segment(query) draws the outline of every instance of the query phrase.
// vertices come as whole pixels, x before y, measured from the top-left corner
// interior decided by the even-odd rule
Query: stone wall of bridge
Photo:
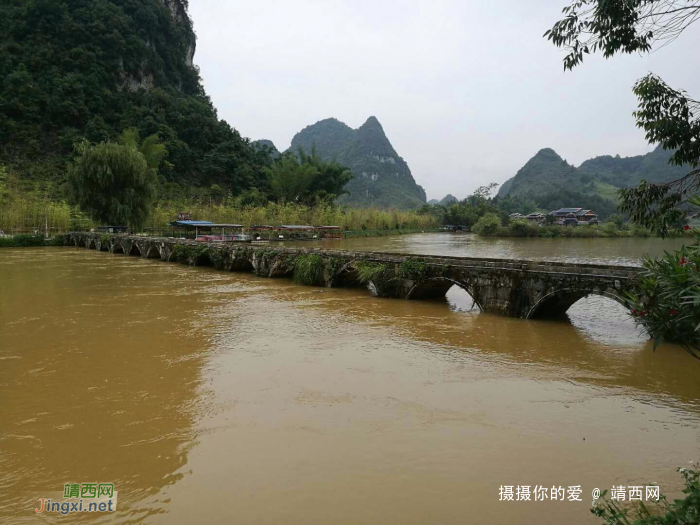
[[[523,318],[547,318],[561,315],[578,300],[590,294],[606,296],[626,306],[626,293],[635,291],[635,281],[642,270],[636,267],[436,256],[298,248],[289,248],[279,244],[255,245],[240,243],[205,243],[181,239],[77,232],[65,235],[65,244],[102,251],[197,266],[206,265],[225,271],[248,271],[264,277],[292,277],[303,284],[333,287],[366,286],[376,296],[417,300],[443,297],[452,286],[459,286],[468,292],[482,311]]]

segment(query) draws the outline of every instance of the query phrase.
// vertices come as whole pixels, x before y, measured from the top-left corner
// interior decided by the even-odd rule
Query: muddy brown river
[[[381,300],[360,289],[327,289],[299,286],[286,279],[270,279],[73,248],[0,249],[0,523],[251,524],[599,523],[589,512],[593,488],[657,484],[670,496],[680,496],[681,480],[675,469],[700,458],[700,364],[677,347],[663,344],[655,352],[617,303],[599,296],[578,302],[564,321],[527,321],[479,313],[466,293],[453,287],[445,301]],[[342,248],[500,257],[633,263],[645,252],[673,248],[675,240],[515,240],[479,241],[468,236],[426,235],[337,241],[325,245]],[[113,483],[119,500],[114,513],[36,514],[40,498],[62,498],[65,483]],[[581,487],[581,501],[499,501],[501,486],[556,487]]]

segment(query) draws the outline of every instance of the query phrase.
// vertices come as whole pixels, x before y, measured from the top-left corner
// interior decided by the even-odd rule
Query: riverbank
[[[348,238],[380,237],[384,237],[398,235],[406,235],[420,233],[439,233],[443,231],[438,228],[433,228],[431,229],[398,229],[390,230],[392,229],[378,230],[369,230],[345,231],[345,237]]]
[[[62,236],[47,239],[41,235],[29,235],[19,234],[21,235],[5,236],[0,237],[0,248],[23,247],[57,246],[63,246],[64,242]]]
[[[660,237],[647,229],[636,225],[626,225],[621,228],[612,223],[606,223],[599,226],[583,226],[571,227],[555,225],[547,226],[539,226],[515,221],[507,226],[502,226],[497,229],[475,232],[481,237],[527,237],[550,238],[639,238]],[[678,238],[687,237],[691,238],[693,234],[692,230],[685,232],[669,232],[668,237]]]

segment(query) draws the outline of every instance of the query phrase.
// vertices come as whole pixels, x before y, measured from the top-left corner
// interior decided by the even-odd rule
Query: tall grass
[[[231,223],[242,224],[247,227],[257,224],[278,225],[282,224],[321,225],[337,225],[344,229],[379,234],[395,230],[397,234],[405,230],[425,230],[439,228],[438,222],[434,217],[411,211],[367,209],[358,209],[324,205],[313,207],[291,204],[270,203],[260,206],[242,206],[233,200],[227,204],[207,203],[199,201],[168,201],[156,203],[144,227],[158,229],[165,228],[168,223],[176,219],[178,212],[189,212],[193,220],[207,220],[217,223]],[[31,191],[25,192],[0,186],[0,229],[8,234],[43,232],[54,234],[74,230],[88,230],[99,224],[62,200],[52,199],[48,192]]]
[[[76,208],[69,206],[65,201],[54,201],[32,194],[0,195],[0,229],[8,234],[17,233],[33,233],[37,231],[43,233],[47,230],[49,234],[59,233],[75,229],[85,228],[91,226],[92,222],[84,217]]]
[[[417,230],[432,229],[439,227],[438,221],[433,217],[419,214],[413,211],[388,210],[349,208],[325,205],[310,207],[292,204],[269,203],[263,206],[241,206],[195,202],[167,202],[156,205],[146,227],[160,228],[176,218],[178,212],[190,212],[192,220],[207,220],[217,223],[228,223],[241,224],[247,227],[254,225],[270,225],[291,224],[316,226],[321,225],[332,225],[339,226],[346,230],[382,230],[413,229]]]

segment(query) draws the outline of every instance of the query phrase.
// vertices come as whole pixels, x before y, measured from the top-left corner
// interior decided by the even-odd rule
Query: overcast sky
[[[366,0],[278,0],[252,1],[190,0],[190,12],[198,38],[195,61],[219,115],[247,137],[271,139],[280,150],[286,149],[295,133],[318,121],[332,116],[357,129],[371,114],[378,118],[397,152],[407,161],[416,181],[426,189],[429,200],[451,193],[461,198],[487,182],[503,183],[541,148],[551,147],[573,165],[600,154],[639,155],[651,150],[631,116],[637,104],[631,89],[636,79],[653,70],[670,84],[700,97],[700,23],[669,46],[650,55],[626,55],[607,60],[592,57],[572,72],[563,73],[563,53],[541,37],[554,23],[569,0],[434,0],[412,1]]]

